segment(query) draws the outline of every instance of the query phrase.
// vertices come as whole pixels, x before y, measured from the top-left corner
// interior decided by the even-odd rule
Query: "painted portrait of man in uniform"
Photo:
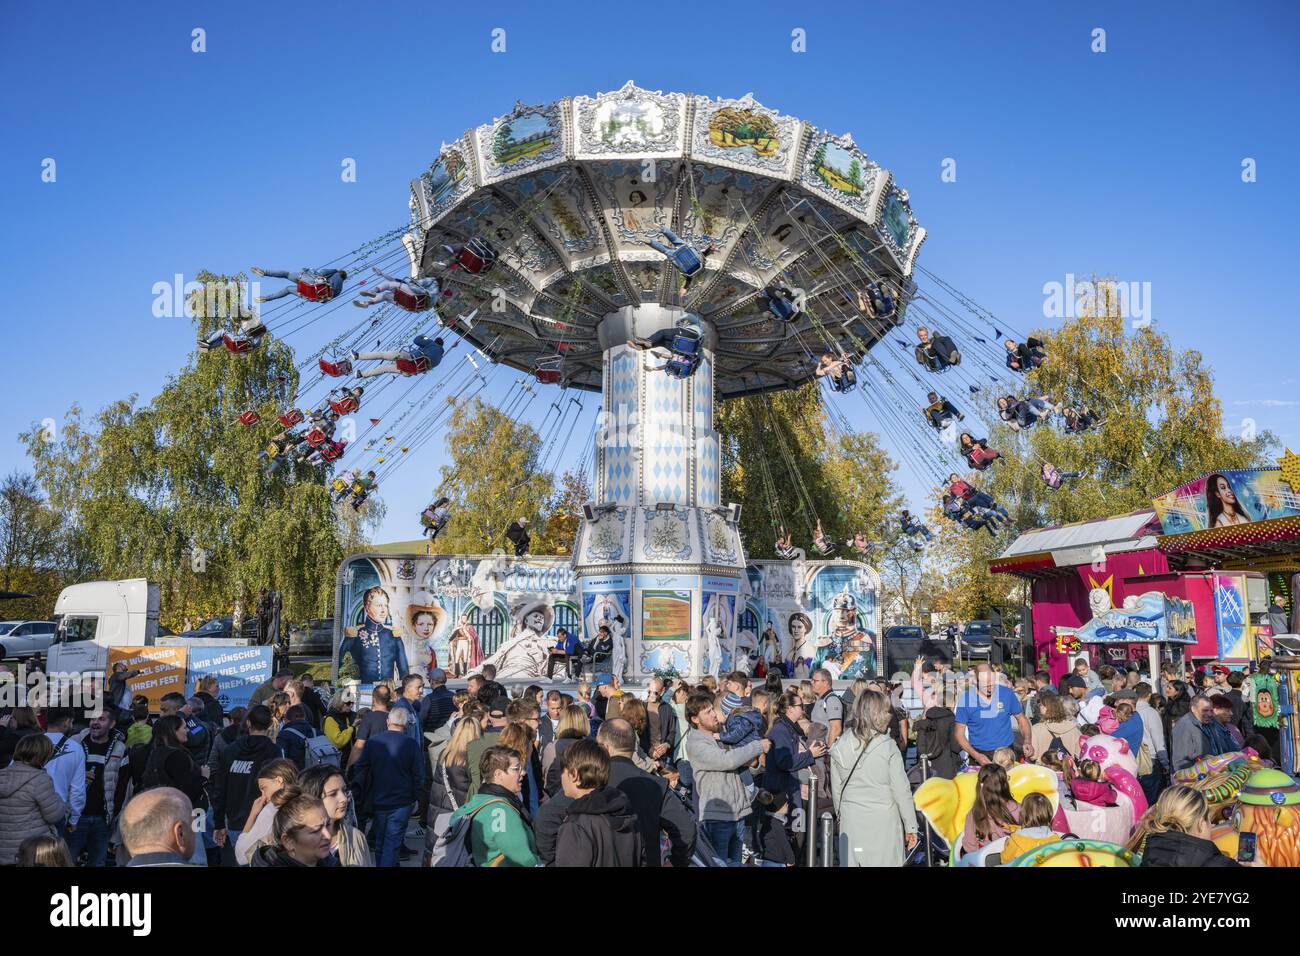
[[[382,586],[374,586],[365,591],[355,627],[346,628],[344,640],[339,644],[338,663],[342,667],[345,656],[351,656],[358,671],[361,684],[370,684],[387,679],[401,680],[408,672],[408,663],[403,641],[394,630],[389,612],[390,597]]]

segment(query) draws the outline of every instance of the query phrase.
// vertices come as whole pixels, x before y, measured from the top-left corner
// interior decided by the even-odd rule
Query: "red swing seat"
[[[314,427],[304,435],[304,440],[310,444],[313,448],[320,448],[325,445],[328,440],[328,435],[319,427]]]
[[[353,368],[351,360],[346,358],[334,360],[328,360],[322,357],[319,361],[319,366],[322,373],[332,377],[342,377],[351,374]]]
[[[341,400],[330,400],[329,404],[332,410],[337,414],[341,416],[353,413],[359,409],[359,401],[354,397],[350,396]]]
[[[429,370],[430,364],[428,357],[421,355],[414,358],[398,358],[395,363],[400,373],[409,376],[420,374]]]
[[[414,295],[400,288],[394,291],[394,303],[408,312],[422,312],[428,310],[432,305],[432,300],[428,292],[420,292]]]
[[[551,385],[561,383],[563,379],[563,374],[561,370],[557,369],[536,369],[536,379],[539,383]]]
[[[327,302],[334,298],[334,290],[328,281],[318,278],[313,283],[303,278],[299,278],[297,282],[297,292],[303,298],[313,302]]]
[[[256,411],[249,411],[242,413],[238,418],[240,425],[248,426],[257,425],[260,421],[260,417]]]
[[[300,423],[304,420],[304,415],[299,409],[292,409],[278,416],[278,422],[285,428],[290,428]]]
[[[338,459],[343,455],[344,449],[344,444],[332,442],[319,449],[319,453],[323,461],[332,462]]]
[[[253,347],[253,342],[246,337],[238,335],[233,336],[226,332],[223,336],[223,342],[228,351],[233,354],[240,355],[245,354],[251,351]]]

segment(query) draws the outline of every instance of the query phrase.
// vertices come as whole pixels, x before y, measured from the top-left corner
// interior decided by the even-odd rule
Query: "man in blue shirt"
[[[1012,747],[1014,739],[1012,717],[1016,718],[1021,729],[1024,757],[1033,757],[1030,728],[1020,703],[1012,688],[998,682],[989,663],[979,663],[975,669],[975,688],[969,691],[959,704],[956,712],[955,740],[975,763],[981,766],[991,762],[993,752],[1002,747]]]
[[[566,628],[561,627],[556,630],[556,643],[548,660],[546,675],[548,679],[552,679],[554,670],[557,664],[562,664],[565,669],[566,676],[572,679],[572,666],[579,649],[579,644],[576,634],[570,634]]]

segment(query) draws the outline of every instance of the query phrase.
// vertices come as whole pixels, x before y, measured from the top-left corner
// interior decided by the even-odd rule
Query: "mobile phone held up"
[[[1240,832],[1239,837],[1237,856],[1237,861],[1241,863],[1252,863],[1256,860],[1257,844],[1256,834],[1252,832]]]

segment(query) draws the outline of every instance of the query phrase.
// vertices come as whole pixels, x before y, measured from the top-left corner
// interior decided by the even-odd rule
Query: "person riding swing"
[[[425,530],[425,534],[431,542],[435,541],[438,535],[446,526],[450,519],[449,502],[448,497],[440,497],[425,509],[421,515],[421,524]]]
[[[814,371],[816,378],[829,377],[832,390],[841,393],[850,391],[856,386],[856,373],[853,367],[853,358],[846,352],[842,351],[838,358],[829,354],[824,354],[819,361]]]
[[[664,371],[671,377],[681,379],[689,378],[698,368],[701,362],[702,330],[697,320],[689,316],[679,320],[674,327],[658,330],[648,338],[633,338],[628,341],[629,348],[641,350],[668,349],[667,362],[663,365],[651,367],[650,371]]]

